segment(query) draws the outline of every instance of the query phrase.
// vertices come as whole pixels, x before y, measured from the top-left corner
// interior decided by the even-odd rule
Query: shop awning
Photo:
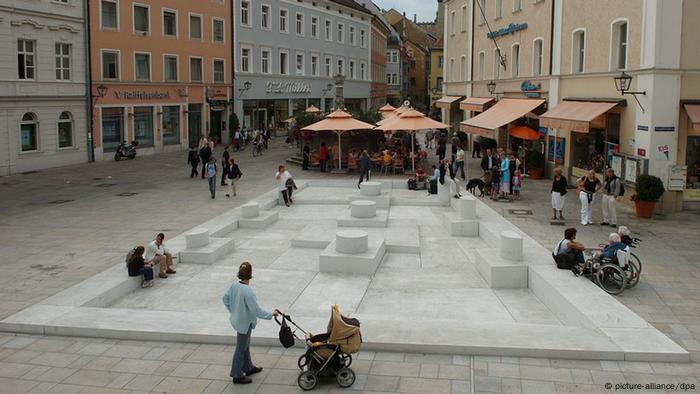
[[[494,98],[474,97],[470,97],[460,102],[460,109],[465,111],[484,112],[487,106],[494,102]]]
[[[691,120],[693,129],[696,132],[700,132],[700,104],[687,104],[683,106]]]
[[[543,127],[587,133],[592,125],[598,127],[604,127],[604,120],[601,116],[620,103],[613,102],[595,102],[573,101],[563,101],[552,109],[540,116],[540,127]],[[601,124],[596,124],[602,122]]]
[[[454,104],[464,98],[462,97],[464,96],[443,96],[442,98],[438,99],[435,103],[435,105],[439,108],[447,109],[451,109],[453,104]]]
[[[545,103],[545,100],[539,99],[518,99],[504,98],[499,101],[493,106],[484,112],[470,119],[461,122],[460,127],[461,131],[491,138],[495,138],[495,130],[516,120],[526,115]]]

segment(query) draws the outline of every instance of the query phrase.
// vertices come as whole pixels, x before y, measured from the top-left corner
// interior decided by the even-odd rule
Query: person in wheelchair
[[[611,233],[609,236],[607,245],[604,248],[602,252],[599,257],[601,263],[613,263],[619,265],[617,257],[617,250],[626,250],[628,247],[628,245],[622,242],[620,235],[617,233]]]
[[[628,227],[624,226],[619,226],[617,234],[621,237],[621,242],[629,246],[633,244],[633,239],[631,236],[631,232]]]

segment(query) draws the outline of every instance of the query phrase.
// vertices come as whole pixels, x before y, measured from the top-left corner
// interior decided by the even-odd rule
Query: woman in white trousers
[[[577,189],[581,205],[581,225],[589,225],[593,224],[592,217],[592,208],[596,193],[601,189],[602,184],[598,178],[597,178],[594,170],[590,170],[587,175],[578,181],[578,189]]]

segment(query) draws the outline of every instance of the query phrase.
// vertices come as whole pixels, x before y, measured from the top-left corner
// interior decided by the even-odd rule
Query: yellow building
[[[439,112],[434,103],[443,96],[442,89],[443,91],[443,78],[444,58],[443,45],[444,41],[441,36],[432,46],[430,49],[430,70],[428,87],[430,98],[430,113],[432,116],[435,112]]]

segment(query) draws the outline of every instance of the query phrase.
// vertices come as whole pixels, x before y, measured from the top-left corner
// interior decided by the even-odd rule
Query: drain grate
[[[124,192],[122,193],[117,194],[117,196],[128,197],[133,196],[139,194],[135,192]]]
[[[74,201],[75,200],[67,199],[57,199],[59,200],[50,201],[49,204],[62,204]]]
[[[533,214],[532,210],[516,209],[510,209],[509,208],[508,213],[512,215],[523,216],[529,216],[533,215]]]
[[[115,186],[117,185],[114,183],[102,183],[97,185],[95,186],[97,187],[101,187],[103,188]]]

